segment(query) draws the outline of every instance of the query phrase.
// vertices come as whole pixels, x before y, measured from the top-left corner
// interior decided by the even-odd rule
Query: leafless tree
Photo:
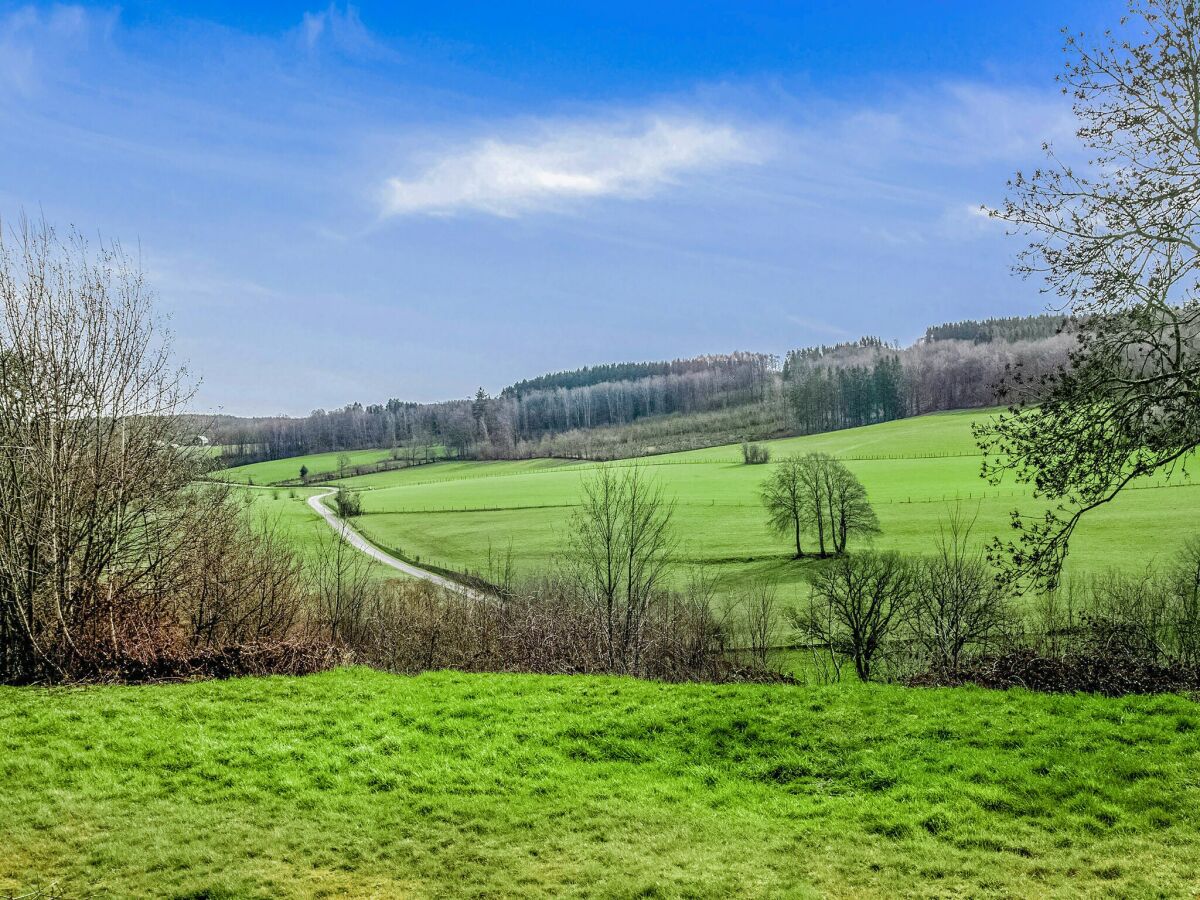
[[[90,247],[77,233],[63,238],[47,225],[22,220],[11,230],[0,228],[0,672],[15,677],[61,673],[80,649],[75,641],[84,623],[121,601],[118,589],[129,590],[150,575],[159,532],[198,466],[197,454],[181,446],[178,412],[193,393],[186,372],[172,363],[170,335],[154,320],[151,291],[133,261],[115,243]]]
[[[968,515],[957,505],[940,526],[935,556],[918,563],[916,588],[908,612],[909,629],[913,639],[925,652],[933,669],[939,672],[957,672],[966,649],[985,653],[1003,633],[1011,619],[1005,596],[997,584],[987,563],[983,547],[971,541],[976,518]]]
[[[648,611],[662,592],[670,558],[676,543],[672,528],[674,505],[640,465],[620,467],[601,466],[592,477],[583,482],[581,503],[572,520],[568,555],[576,581],[594,605],[603,623],[610,670],[638,674],[644,639],[644,627]]]
[[[825,495],[825,502],[829,518],[829,530],[832,537],[835,553],[840,554],[847,552],[850,535],[872,535],[880,532],[880,526],[876,515],[868,500],[866,489],[859,480],[841,461],[831,457],[816,460],[816,465]]]
[[[803,558],[802,536],[811,519],[812,508],[804,481],[804,465],[801,457],[794,455],[779,460],[773,467],[772,474],[761,484],[760,495],[767,510],[769,526],[779,534],[789,536],[794,542],[796,558]]]
[[[748,648],[753,664],[762,669],[767,669],[769,653],[774,635],[777,616],[777,586],[773,582],[763,579],[753,579],[741,593],[741,605]]]
[[[808,608],[793,613],[793,623],[811,639],[827,648],[831,656],[843,656],[853,661],[856,673],[862,681],[869,680],[885,646],[903,621],[912,599],[915,580],[911,564],[897,554],[869,552],[836,558],[814,574]]]
[[[312,585],[316,606],[313,628],[334,643],[354,644],[362,639],[362,632],[374,581],[374,563],[370,558],[352,546],[339,534],[333,531],[324,532],[315,561],[310,566]]]

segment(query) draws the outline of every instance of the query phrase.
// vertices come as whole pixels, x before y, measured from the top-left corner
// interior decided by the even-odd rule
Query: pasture
[[[850,684],[823,687],[668,685],[611,677],[430,674],[412,678],[352,668],[304,678],[244,679],[176,685],[0,690],[0,796],[5,797],[5,840],[0,852],[0,896],[52,888],[55,896],[131,897],[512,896],[1184,896],[1200,890],[1195,861],[1200,855],[1200,716],[1194,703],[1177,696],[1106,698]]]
[[[307,467],[310,477],[338,473],[340,457],[346,457],[350,467],[381,463],[391,458],[391,451],[386,449],[319,453],[220,469],[213,473],[212,478],[235,483],[267,485],[299,480],[301,466]]]
[[[581,482],[596,464],[542,459],[510,462],[452,462],[349,478],[337,483],[363,491],[363,514],[354,524],[376,544],[405,557],[456,570],[484,571],[488,554],[512,549],[518,568],[531,572],[551,566],[560,558]],[[930,552],[937,539],[939,527],[957,504],[978,518],[975,535],[980,542],[1010,531],[1009,514],[1016,506],[1031,514],[1043,509],[1011,481],[995,488],[980,479],[980,458],[969,427],[986,410],[932,415],[832,433],[767,442],[774,460],[790,453],[824,451],[843,459],[865,485],[883,528],[874,546],[910,553]],[[717,575],[726,590],[760,575],[794,586],[803,582],[814,561],[793,561],[787,540],[769,532],[758,492],[769,467],[744,465],[737,445],[618,462],[613,465],[646,465],[675,503],[679,567],[700,566]],[[1161,478],[1129,488],[1116,502],[1091,514],[1076,534],[1068,564],[1068,572],[1097,572],[1113,566],[1133,572],[1174,552],[1188,535],[1200,529],[1200,484],[1178,474],[1170,483]]]

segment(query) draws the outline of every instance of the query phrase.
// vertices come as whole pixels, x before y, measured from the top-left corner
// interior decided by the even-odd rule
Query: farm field
[[[450,569],[481,571],[489,553],[512,547],[518,566],[532,572],[552,565],[561,554],[567,525],[583,479],[596,464],[543,459],[517,462],[446,463],[345,479],[339,483],[363,491],[363,515],[354,524],[371,540],[392,552]],[[969,426],[988,411],[966,411],[933,415],[819,435],[766,442],[775,460],[788,453],[824,451],[842,458],[866,486],[883,528],[874,545],[913,554],[931,550],[941,523],[957,503],[979,518],[975,533],[980,541],[1009,531],[1009,515],[1014,506],[1032,514],[1040,508],[1012,482],[994,489],[979,477],[980,461]],[[749,577],[767,576],[787,585],[802,584],[815,561],[792,561],[788,543],[768,531],[758,493],[769,467],[743,465],[737,445],[617,462],[615,465],[647,465],[676,504],[679,564],[706,566],[730,590]],[[1134,571],[1173,551],[1200,526],[1200,484],[1177,475],[1169,484],[1161,478],[1126,491],[1116,502],[1089,515],[1073,542],[1067,571],[1096,573],[1112,566]]]
[[[56,896],[258,897],[507,895],[710,896],[1184,896],[1200,890],[1194,862],[1200,852],[1200,715],[1195,704],[1177,696],[1106,698],[844,684],[825,687],[668,685],[612,677],[431,674],[411,678],[352,668],[303,678],[244,679],[177,685],[0,690],[0,788],[6,819],[0,858],[0,896],[55,886]]]
[[[339,457],[348,456],[350,466],[368,465],[385,461],[391,457],[391,450],[379,449],[312,454],[221,469],[211,476],[222,481],[267,485],[298,479],[301,466],[306,466],[312,476],[337,472]]]

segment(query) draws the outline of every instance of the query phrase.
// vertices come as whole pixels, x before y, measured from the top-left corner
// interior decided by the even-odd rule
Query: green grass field
[[[667,685],[615,678],[432,674],[410,679],[355,669],[302,678],[247,679],[168,686],[0,690],[0,790],[4,813],[0,896],[56,886],[56,896],[122,897],[671,896],[1194,896],[1200,889],[1200,707],[1178,696],[1107,699],[965,689],[934,690],[854,685],[824,687]]]
[[[446,463],[345,479],[344,485],[364,490],[364,514],[355,524],[378,545],[449,569],[481,571],[490,545],[494,551],[512,545],[518,565],[529,571],[551,566],[560,555],[566,528],[583,479],[595,465],[550,459],[512,462]],[[931,551],[940,525],[957,503],[978,516],[977,535],[981,541],[1008,531],[1009,513],[1017,505],[1030,514],[1041,508],[1013,483],[994,488],[980,479],[980,459],[969,424],[988,412],[970,411],[934,415],[814,436],[768,442],[774,459],[789,453],[819,450],[840,456],[865,484],[884,528],[876,546],[913,553]],[[793,562],[788,543],[768,531],[757,491],[769,467],[744,465],[735,445],[616,463],[648,466],[677,504],[676,521],[680,544],[678,563],[701,565],[718,574],[729,589],[751,576],[768,576],[790,586],[803,582],[812,562]],[[1088,573],[1115,566],[1132,571],[1175,551],[1188,535],[1200,529],[1200,484],[1176,478],[1169,486],[1161,479],[1127,491],[1114,504],[1091,514],[1074,539],[1068,570]]]
[[[213,473],[212,477],[219,480],[237,483],[252,483],[258,485],[268,485],[286,481],[298,480],[301,466],[306,466],[312,477],[326,473],[335,473],[338,469],[340,456],[348,457],[350,466],[368,465],[382,462],[391,458],[391,450],[382,449],[324,453],[301,456],[221,469]]]

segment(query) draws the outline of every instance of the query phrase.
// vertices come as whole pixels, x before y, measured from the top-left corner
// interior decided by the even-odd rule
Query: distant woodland
[[[941,410],[982,407],[997,403],[997,384],[1019,371],[1026,385],[1066,364],[1077,339],[1062,318],[1051,315],[957,322],[935,326],[910,347],[901,347],[871,336],[849,343],[794,349],[783,357],[743,351],[662,362],[616,363],[547,374],[512,384],[493,397],[481,388],[473,398],[422,404],[393,399],[377,404],[354,403],[333,411],[317,410],[307,417],[196,419],[229,464],[312,453],[392,446],[398,459],[436,454],[468,458],[520,458],[540,456],[611,458],[788,434],[809,434],[876,423]]]

